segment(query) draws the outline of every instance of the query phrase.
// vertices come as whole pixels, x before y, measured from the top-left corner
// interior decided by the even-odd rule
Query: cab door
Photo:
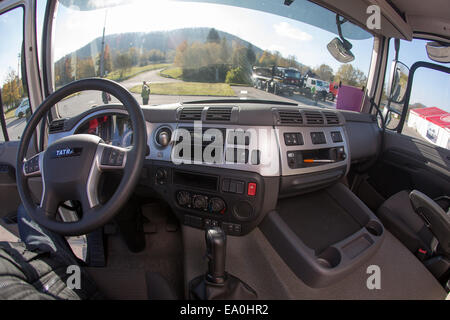
[[[36,1],[0,1],[0,51],[0,86],[1,94],[0,127],[0,224],[8,229],[14,224],[14,217],[21,200],[17,191],[15,174],[16,166],[16,157],[19,144],[23,131],[35,107],[41,103],[42,98],[39,73],[35,21]],[[37,140],[29,146],[29,153],[35,153],[37,148]]]
[[[450,68],[442,64],[420,61],[413,63],[410,67],[407,84],[405,88],[405,101],[391,109],[387,115],[388,122],[385,134],[382,153],[380,160],[370,171],[368,180],[372,186],[381,197],[373,197],[380,199],[377,205],[399,191],[416,189],[426,194],[433,199],[450,197]],[[422,41],[417,43],[423,45]]]

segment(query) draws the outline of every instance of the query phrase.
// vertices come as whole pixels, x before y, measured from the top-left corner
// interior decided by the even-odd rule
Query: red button
[[[256,192],[256,183],[248,183],[248,190],[247,194],[250,196],[255,196]]]

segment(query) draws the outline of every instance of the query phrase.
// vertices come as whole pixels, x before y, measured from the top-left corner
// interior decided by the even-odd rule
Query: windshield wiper
[[[271,100],[251,99],[208,99],[204,100],[200,100],[183,102],[183,104],[192,104],[213,103],[255,103],[274,104],[278,104],[294,106],[298,106],[298,104],[296,103],[284,101]]]

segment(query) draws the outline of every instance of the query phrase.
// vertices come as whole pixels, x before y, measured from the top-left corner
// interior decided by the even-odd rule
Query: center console
[[[343,120],[338,113],[330,111],[309,110],[297,108],[265,108],[258,112],[258,118],[254,118],[254,110],[229,106],[214,107],[184,106],[177,109],[171,122],[159,122],[149,124],[149,141],[150,152],[146,161],[149,172],[149,183],[158,194],[170,205],[183,224],[198,228],[221,227],[228,235],[239,236],[247,234],[256,227],[269,212],[275,209],[278,199],[307,192],[330,185],[345,175],[349,167],[350,154]],[[210,142],[217,142],[220,152],[217,161],[205,163],[204,159],[194,158],[199,154],[203,155]],[[190,142],[190,147],[178,153],[177,145],[184,141]],[[178,156],[183,157],[190,164],[175,164]],[[220,133],[220,140],[213,140],[208,132]],[[201,120],[200,124],[192,120]],[[213,120],[220,115],[220,120]]]
[[[183,224],[196,228],[207,229],[211,227],[221,227],[227,235],[240,236],[246,234],[258,225],[266,213],[275,208],[277,199],[279,181],[278,177],[264,177],[256,173],[241,171],[203,167],[192,165],[179,165],[158,161],[147,162],[149,182],[160,196],[168,202]],[[270,193],[265,191],[269,189]]]

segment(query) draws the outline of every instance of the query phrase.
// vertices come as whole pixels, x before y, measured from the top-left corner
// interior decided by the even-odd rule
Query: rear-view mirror
[[[327,46],[328,50],[333,57],[338,61],[342,63],[348,63],[354,60],[356,58],[355,57],[351,51],[351,45],[348,41],[344,40],[347,43],[345,43],[340,39],[336,37],[331,41],[329,42]]]
[[[447,45],[436,42],[428,42],[426,46],[427,54],[430,59],[436,62],[445,63],[450,63],[450,45]]]

